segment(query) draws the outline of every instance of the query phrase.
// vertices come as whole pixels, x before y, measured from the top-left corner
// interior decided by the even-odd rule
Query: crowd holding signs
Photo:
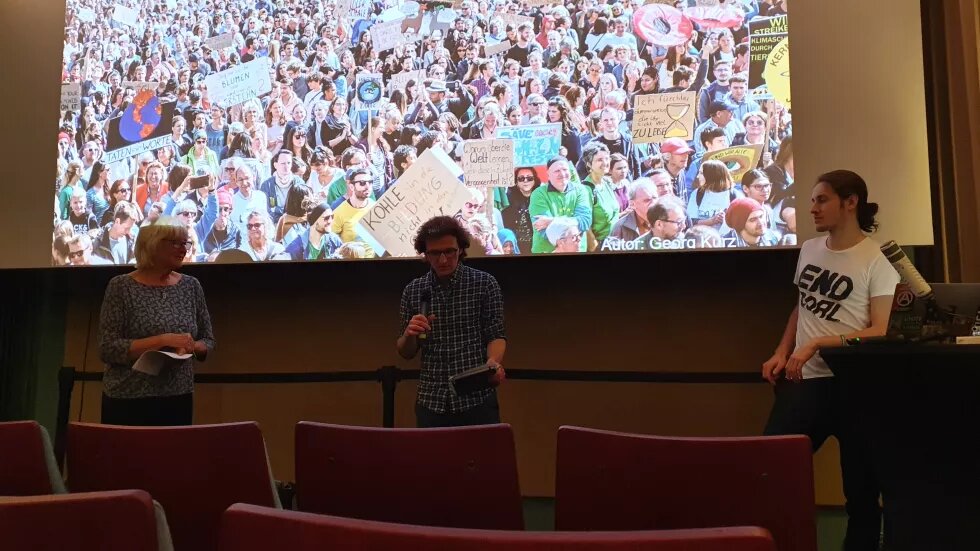
[[[455,215],[473,236],[474,254],[529,254],[796,245],[787,6],[783,0],[566,0],[67,0],[52,258],[56,265],[131,263],[138,228],[172,215],[192,231],[186,260],[202,262],[340,259],[414,255],[412,236],[420,224],[436,214]]]

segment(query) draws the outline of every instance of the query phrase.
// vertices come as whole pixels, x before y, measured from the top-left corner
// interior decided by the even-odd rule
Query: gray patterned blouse
[[[174,286],[151,286],[140,283],[129,275],[119,275],[110,280],[103,300],[100,321],[100,357],[107,367],[103,379],[105,395],[114,398],[136,398],[187,394],[193,392],[193,359],[189,359],[174,367],[166,367],[156,376],[132,370],[133,361],[128,359],[128,352],[133,340],[169,333],[190,333],[195,340],[204,340],[210,353],[215,345],[210,318],[202,287],[196,278],[184,274]]]

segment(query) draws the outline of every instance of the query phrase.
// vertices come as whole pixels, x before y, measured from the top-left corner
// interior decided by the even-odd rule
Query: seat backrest
[[[220,551],[243,551],[277,549],[288,549],[292,551],[311,551],[325,549],[370,549],[374,551],[398,550],[455,551],[462,549],[469,551],[594,551],[617,550],[686,551],[775,551],[774,542],[766,530],[754,527],[743,527],[666,531],[611,532],[537,532],[448,528],[388,523],[266,508],[247,505],[235,505],[225,512],[222,522]]]
[[[0,498],[0,547],[7,549],[29,549],[37,551],[158,551],[158,534],[152,499],[146,492],[139,490],[114,491],[12,498]]]
[[[557,530],[631,530],[696,528],[716,526],[762,526],[770,531],[781,551],[816,551],[815,506],[810,442],[805,436],[702,438],[679,438],[639,435],[561,426],[558,432],[555,515]]]
[[[498,529],[523,529],[523,516],[512,430],[507,424],[431,429],[390,429],[346,426],[301,422],[296,427],[296,497],[298,510],[355,518],[433,526]]]
[[[64,485],[46,432],[42,426],[33,421],[0,422],[0,490],[0,496],[20,496],[43,495],[57,493],[65,493]]]
[[[239,502],[278,507],[278,501],[271,478],[264,442],[257,423],[251,422],[226,424],[171,427],[131,427],[78,423],[72,423],[69,429],[67,457],[68,486],[73,491],[92,491],[137,488],[149,492],[165,509],[176,549],[183,550],[213,550],[216,545],[221,514],[228,506]]]

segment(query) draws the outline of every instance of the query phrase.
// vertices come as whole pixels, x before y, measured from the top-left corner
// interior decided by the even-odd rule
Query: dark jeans
[[[174,396],[152,397],[123,399],[109,397],[103,394],[102,402],[101,423],[106,424],[140,426],[168,426],[191,425],[193,420],[193,393]]]
[[[482,404],[464,411],[440,414],[425,407],[416,402],[415,409],[418,428],[430,428],[481,425],[500,423],[499,407],[496,393],[492,393]]]
[[[848,520],[844,549],[848,551],[879,551],[882,515],[879,505],[879,485],[873,469],[868,443],[854,429],[854,421],[843,417],[842,404],[834,376],[805,380],[799,383],[780,381],[775,387],[775,400],[764,433],[770,435],[804,434],[811,438],[812,448],[815,453],[829,436],[835,436],[839,442],[841,467]]]

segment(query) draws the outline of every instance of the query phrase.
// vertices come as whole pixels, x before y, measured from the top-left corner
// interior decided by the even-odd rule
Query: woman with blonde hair
[[[161,217],[155,223],[141,228],[135,244],[136,271],[113,278],[108,284],[102,304],[99,328],[100,357],[106,365],[103,381],[101,422],[106,424],[156,426],[191,425],[193,418],[193,360],[203,361],[215,345],[210,318],[203,290],[197,278],[178,272],[192,244],[187,228],[175,218]],[[153,356],[159,351],[177,354],[177,358]]]

